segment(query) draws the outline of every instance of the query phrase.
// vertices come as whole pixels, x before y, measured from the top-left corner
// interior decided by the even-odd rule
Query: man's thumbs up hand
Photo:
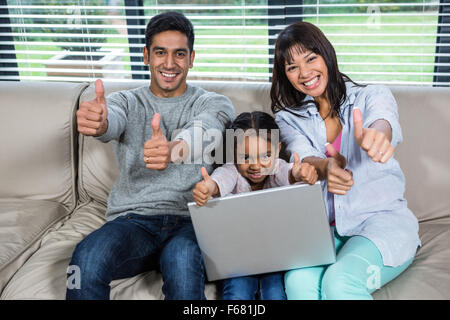
[[[77,128],[79,132],[85,135],[90,136],[100,136],[107,132],[108,125],[108,119],[107,121],[108,111],[106,101],[104,94],[104,88],[102,80],[98,79],[95,84],[96,99],[89,101],[85,101],[81,103],[79,109],[76,114],[77,118]]]
[[[152,132],[152,137],[158,137],[163,136],[163,134],[160,127],[161,117],[159,113],[157,113],[153,116],[151,124],[153,133]]]
[[[391,144],[387,136],[383,131],[387,132],[391,131],[389,123],[385,120],[379,119],[371,125],[371,128],[363,128],[363,119],[361,111],[359,108],[354,108],[353,113],[354,136],[357,143],[367,154],[374,162],[379,162],[384,163],[394,154],[394,148]]]
[[[294,161],[293,166],[291,170],[291,174],[295,182],[299,182],[302,181],[312,185],[317,181],[318,177],[318,175],[316,169],[311,164],[304,162],[306,163],[302,163],[301,164],[299,155],[295,151],[294,156]]]
[[[167,167],[170,160],[170,155],[169,144],[160,127],[161,117],[159,113],[156,113],[153,117],[151,124],[152,128],[152,135],[150,139],[145,142],[143,151],[144,157],[143,159],[148,169],[163,170]]]
[[[199,206],[203,206],[212,196],[218,193],[218,188],[217,184],[209,175],[205,167],[201,167],[201,173],[203,180],[197,183],[193,191],[194,200]]]
[[[95,87],[96,99],[99,103],[101,103],[105,102],[104,89],[103,83],[101,79],[97,79],[95,83]]]

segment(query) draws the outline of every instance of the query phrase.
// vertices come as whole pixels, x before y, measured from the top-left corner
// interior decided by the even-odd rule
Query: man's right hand
[[[327,171],[328,191],[334,194],[341,195],[345,195],[347,191],[349,191],[354,184],[352,172],[348,169],[344,169],[346,165],[346,158],[342,155],[334,148],[332,144],[327,144],[326,147],[328,153],[331,157],[328,160]]]
[[[95,83],[95,87],[96,97],[94,100],[82,102],[79,109],[76,113],[77,119],[77,128],[79,132],[85,135],[90,136],[100,136],[107,132],[108,124],[108,119],[107,121],[108,112],[106,102],[104,95],[104,88],[102,80],[98,79]]]
[[[203,180],[197,183],[193,191],[194,200],[197,204],[197,205],[201,206],[205,205],[208,200],[214,195],[218,193],[218,188],[217,184],[209,175],[205,167],[201,167],[201,173]]]

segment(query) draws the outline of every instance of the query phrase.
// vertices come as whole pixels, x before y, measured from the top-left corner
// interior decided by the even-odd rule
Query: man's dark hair
[[[178,31],[186,35],[190,52],[191,54],[193,50],[194,40],[194,29],[192,24],[182,13],[170,11],[163,13],[157,15],[152,18],[147,25],[146,30],[146,47],[149,51],[152,43],[153,38],[155,35],[165,31]]]

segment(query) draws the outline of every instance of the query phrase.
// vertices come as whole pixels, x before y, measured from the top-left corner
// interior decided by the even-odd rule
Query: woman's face
[[[328,70],[325,62],[321,55],[315,53],[309,50],[301,51],[301,50],[292,49],[292,61],[290,62],[286,61],[285,68],[285,73],[292,86],[304,94],[317,98],[326,97],[326,91],[328,80]]]

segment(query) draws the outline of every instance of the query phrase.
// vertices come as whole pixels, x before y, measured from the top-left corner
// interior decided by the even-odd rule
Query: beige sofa
[[[103,144],[92,138],[77,135],[75,123],[75,113],[80,101],[94,98],[93,84],[20,82],[0,82],[0,299],[65,299],[66,270],[75,245],[105,222],[104,216],[107,196],[118,171],[111,143]],[[400,162],[406,177],[406,196],[409,206],[420,220],[420,236],[423,244],[410,268],[395,280],[373,294],[376,299],[450,299],[450,145],[446,134],[450,124],[450,88],[391,87],[398,102],[404,141],[396,150],[395,156]],[[230,97],[238,113],[251,110],[270,110],[269,83],[244,83],[196,82],[196,84]],[[162,299],[162,281],[159,272],[150,271],[131,278],[118,280],[112,283],[111,299]],[[107,93],[149,84],[146,81],[115,84],[105,83]],[[207,283],[206,294],[208,299],[218,298],[215,283]]]

